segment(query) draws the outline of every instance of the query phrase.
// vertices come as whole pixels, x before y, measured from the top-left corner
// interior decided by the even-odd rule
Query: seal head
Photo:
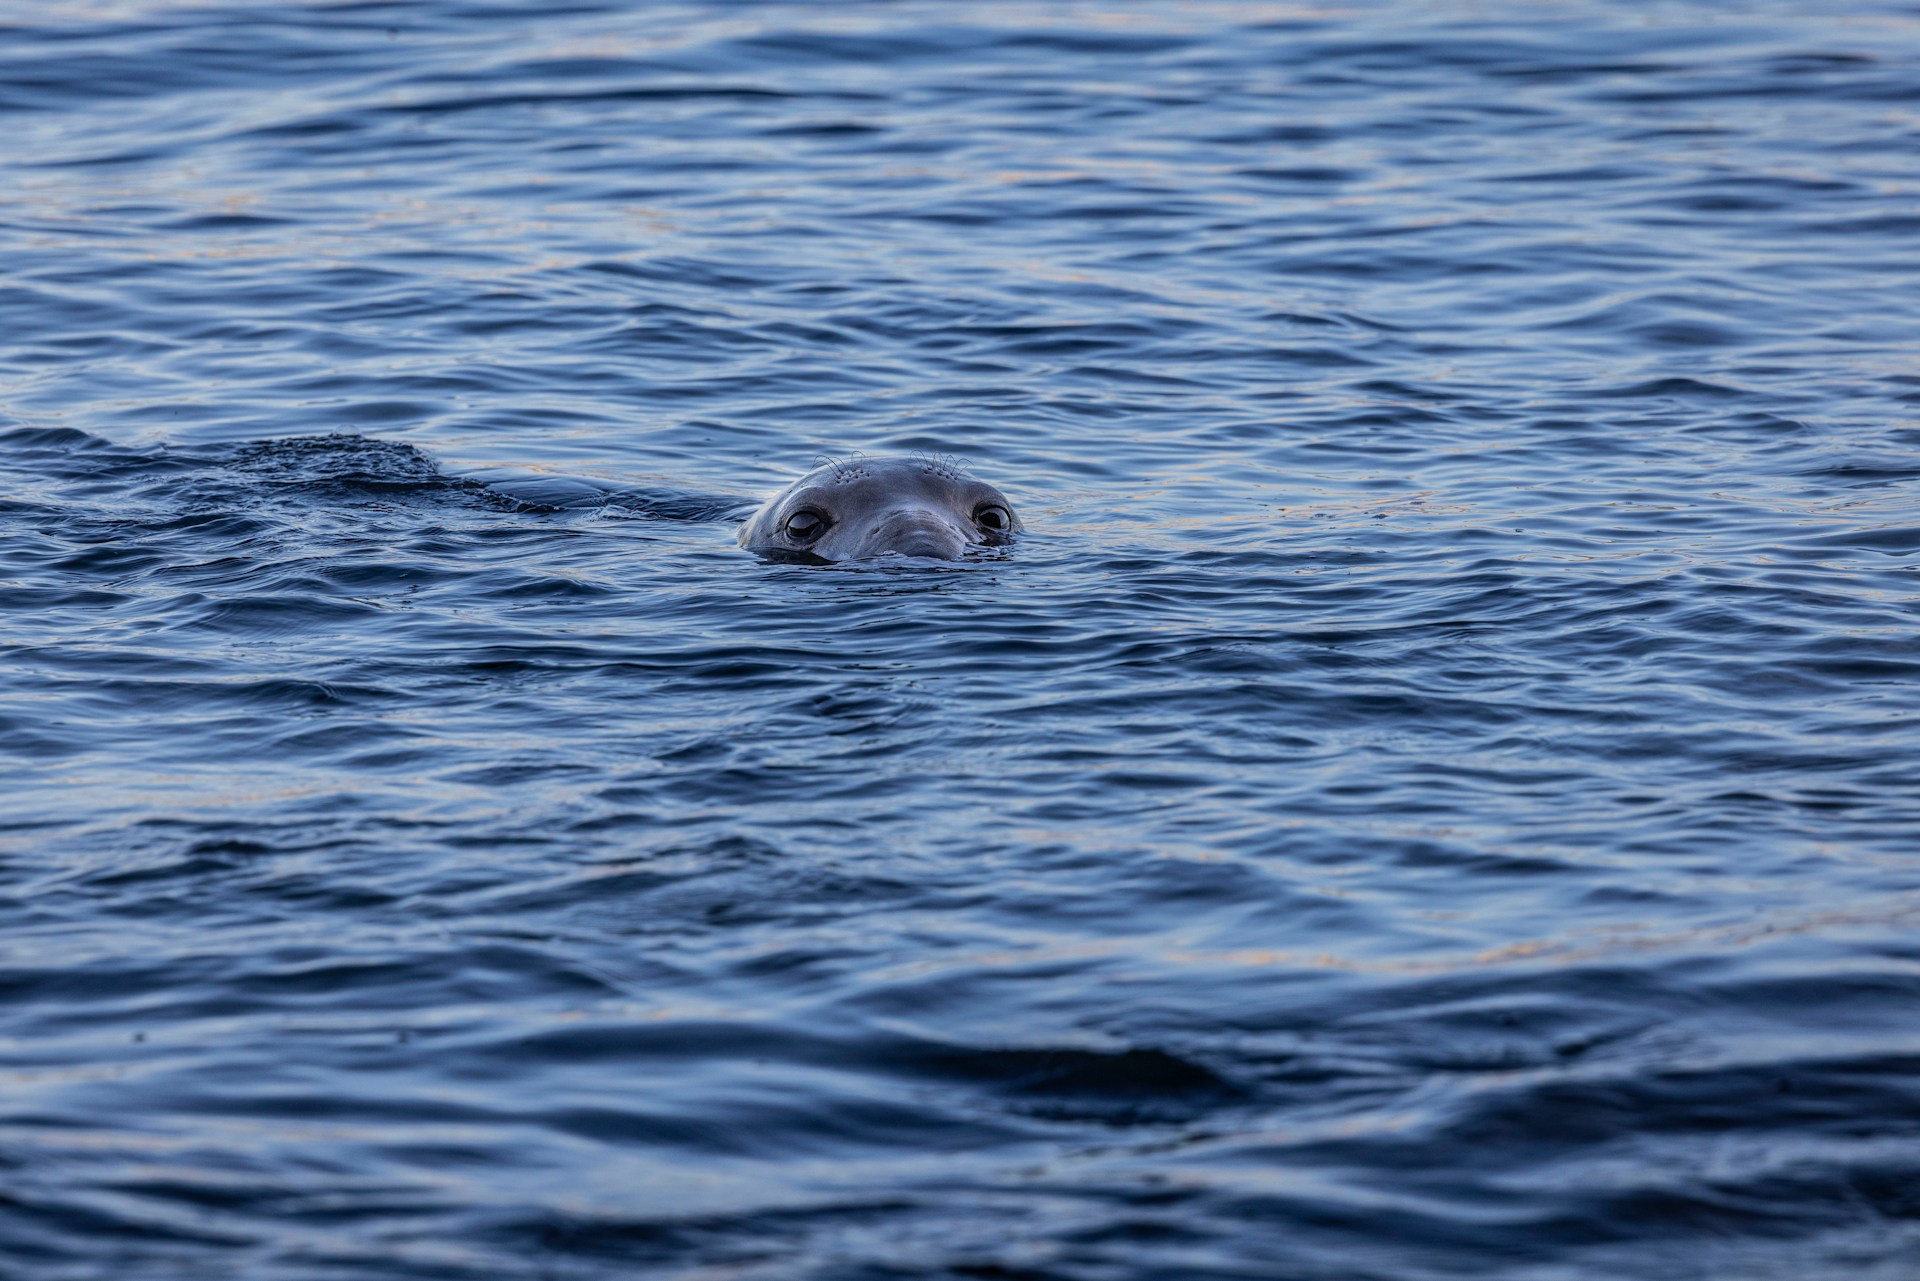
[[[954,464],[931,458],[860,458],[821,465],[766,502],[738,531],[739,545],[769,559],[817,564],[867,559],[890,555],[958,560],[970,547],[1004,545],[1022,528],[1008,500],[998,489],[971,476]]]

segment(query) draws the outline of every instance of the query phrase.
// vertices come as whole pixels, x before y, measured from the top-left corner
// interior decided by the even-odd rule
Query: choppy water
[[[5,5],[0,46],[0,1273],[16,1278],[1385,1279],[1911,1278],[1920,1239],[1920,11],[1907,4],[1355,4],[182,4]],[[736,502],[848,450],[954,452],[1013,496],[1032,531],[1007,557],[911,573],[762,565],[731,542]]]

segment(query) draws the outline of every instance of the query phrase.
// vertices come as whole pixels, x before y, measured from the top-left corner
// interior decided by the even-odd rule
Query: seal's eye
[[[788,517],[785,528],[788,535],[797,541],[806,542],[812,541],[825,532],[829,524],[819,513],[809,510],[801,510]]]
[[[975,512],[974,519],[981,528],[996,532],[1005,532],[1011,529],[1012,515],[1006,507],[995,504],[985,504]]]

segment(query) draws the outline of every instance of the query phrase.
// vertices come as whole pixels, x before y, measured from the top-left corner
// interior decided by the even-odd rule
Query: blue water
[[[1920,1247],[1920,13],[1911,3],[1357,3],[311,3],[19,2],[0,11],[0,1276],[36,1281],[471,1279],[1198,1281],[1909,1281]],[[732,542],[740,510],[830,453],[956,454],[1011,496],[1029,529],[1012,553],[940,569],[762,564]]]

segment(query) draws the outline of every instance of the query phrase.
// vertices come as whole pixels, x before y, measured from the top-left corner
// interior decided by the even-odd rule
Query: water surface
[[[1907,1279],[1920,1252],[1920,252],[1920,10],[1872,2],[1840,18],[1784,3],[943,4],[93,3],[0,7],[0,1255],[31,1278],[1086,1279]],[[944,569],[762,565],[732,544],[737,510],[827,452],[958,454],[1013,497],[1031,531],[1013,552]]]

